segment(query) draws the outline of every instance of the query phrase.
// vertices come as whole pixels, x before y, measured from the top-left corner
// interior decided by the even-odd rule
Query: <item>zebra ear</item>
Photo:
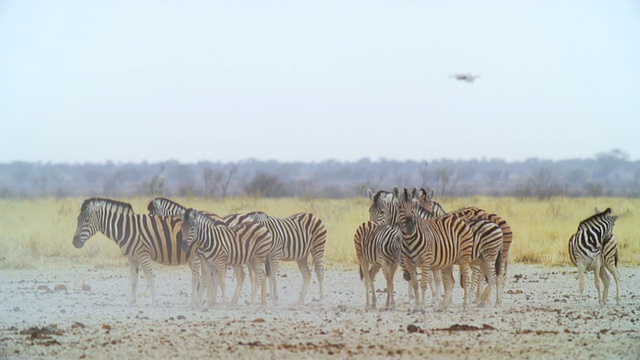
[[[427,198],[430,200],[434,198],[435,196],[435,188],[432,188],[427,195]]]
[[[375,195],[372,191],[371,189],[367,189],[367,195],[370,200],[373,200]]]
[[[181,209],[178,211],[178,215],[184,222],[185,218],[186,209]]]
[[[84,204],[84,200],[80,197],[78,200],[79,200],[79,204],[82,206]]]

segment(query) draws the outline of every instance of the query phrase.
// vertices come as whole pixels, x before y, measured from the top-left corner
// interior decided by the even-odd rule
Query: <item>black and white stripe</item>
[[[617,268],[617,244],[613,234],[613,230],[617,216],[611,216],[612,210],[608,208],[604,211],[596,214],[580,222],[577,232],[570,237],[569,242],[569,253],[572,263],[577,266],[580,284],[580,299],[583,300],[585,272],[590,271],[594,271],[595,283],[598,294],[598,301],[600,305],[606,304],[608,295],[608,288],[610,281],[607,270],[611,272],[616,280],[617,292],[616,300],[619,302],[618,275]],[[604,294],[601,290],[602,283],[604,283]]]
[[[490,213],[482,209],[475,207],[467,207],[450,212],[452,214],[469,219],[482,219],[490,221],[499,226],[502,232],[502,253],[501,257],[502,267],[499,278],[502,287],[505,286],[507,274],[510,249],[513,238],[513,233],[511,228],[507,221],[495,213]],[[427,191],[423,189],[414,189],[417,193],[417,197],[421,207],[427,212],[423,212],[422,216],[428,218],[439,217],[448,214],[438,202],[434,201],[435,190]]]
[[[136,291],[139,269],[141,265],[151,291],[153,305],[158,303],[154,274],[151,263],[155,262],[165,265],[178,265],[189,264],[192,271],[192,288],[193,292],[192,305],[196,306],[198,289],[200,285],[200,265],[199,258],[193,255],[193,251],[184,251],[179,247],[180,237],[179,232],[182,222],[178,216],[154,216],[142,214],[135,214],[130,204],[123,202],[101,198],[93,198],[84,201],[78,218],[77,228],[73,240],[73,245],[77,248],[81,248],[95,233],[100,232],[115,242],[129,261],[131,276],[131,292],[130,305],[134,305],[136,301]]]
[[[302,289],[298,299],[298,303],[304,303],[311,277],[308,262],[308,255],[312,256],[314,268],[319,284],[319,300],[323,300],[323,284],[324,274],[323,259],[325,250],[327,233],[324,225],[321,219],[310,213],[300,213],[284,218],[270,216],[263,212],[253,212],[245,214],[250,218],[266,226],[272,235],[274,244],[272,255],[276,267],[278,261],[296,261],[303,278]],[[277,288],[272,288],[276,300],[278,299]]]
[[[372,197],[373,203],[370,210],[370,216],[379,221],[372,221],[364,222],[356,231],[354,239],[354,245],[359,264],[360,277],[364,280],[366,299],[366,307],[376,309],[376,293],[374,283],[375,276],[381,268],[387,284],[386,290],[387,296],[385,308],[390,309],[395,308],[394,289],[393,282],[396,270],[401,261],[402,234],[399,227],[396,223],[396,218],[395,214],[385,215],[386,212],[397,212],[397,202],[389,198],[390,207],[382,206],[376,209],[376,205],[385,203],[377,200],[383,194],[379,193]]]
[[[218,272],[224,272],[227,265],[233,266],[236,271],[237,286],[230,304],[237,305],[238,300],[245,277],[242,265],[247,265],[254,273],[257,286],[252,287],[251,303],[254,303],[258,286],[261,290],[261,305],[266,306],[266,284],[265,269],[268,277],[270,270],[265,258],[272,250],[273,242],[271,234],[266,227],[255,221],[244,221],[232,227],[221,221],[216,220],[194,209],[187,209],[181,216],[184,221],[181,228],[182,240],[181,247],[185,252],[195,248],[202,259],[207,268],[213,283],[208,289],[208,304],[213,306],[219,279]]]
[[[465,221],[454,215],[447,215],[440,217],[426,220],[417,215],[419,204],[405,188],[402,194],[398,194],[398,189],[393,189],[399,199],[399,215],[400,225],[404,238],[402,251],[405,264],[411,277],[412,284],[416,293],[416,309],[424,308],[427,280],[429,282],[435,298],[435,284],[428,271],[435,269],[441,269],[445,292],[442,306],[444,310],[451,302],[451,296],[454,284],[453,267],[456,262],[460,268],[461,284],[464,290],[463,308],[468,311],[468,300],[470,280],[470,268],[473,245],[473,235],[471,229]],[[419,293],[416,272],[419,267],[422,273],[421,286],[422,294]]]

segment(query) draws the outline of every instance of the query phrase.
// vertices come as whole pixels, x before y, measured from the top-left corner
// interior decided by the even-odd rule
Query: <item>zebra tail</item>
[[[403,270],[403,277],[405,281],[409,281],[411,280],[411,276],[410,274],[407,270]]]
[[[503,256],[502,251],[501,249],[498,253],[498,255],[495,262],[495,271],[497,276],[502,276],[502,270]]]
[[[363,281],[364,276],[363,275],[363,271],[361,267],[359,267],[359,276],[361,281]]]
[[[265,272],[267,277],[271,276],[271,261],[270,256],[267,256],[265,260]]]

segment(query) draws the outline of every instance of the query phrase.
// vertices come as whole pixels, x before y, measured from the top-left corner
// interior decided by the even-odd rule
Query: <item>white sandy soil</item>
[[[621,267],[621,304],[615,305],[615,287],[612,283],[608,306],[598,307],[592,273],[587,279],[586,300],[579,300],[577,275],[574,268],[548,268],[530,265],[511,265],[502,306],[472,307],[468,313],[462,310],[462,291],[457,285],[454,295],[454,304],[447,312],[437,312],[430,304],[424,313],[414,313],[407,301],[406,286],[399,273],[396,278],[397,309],[393,311],[366,310],[363,285],[355,268],[329,266],[325,274],[325,300],[318,303],[318,286],[314,275],[305,305],[294,305],[302,282],[296,267],[284,265],[278,275],[281,303],[263,309],[245,304],[234,308],[193,309],[189,307],[191,286],[189,268],[154,266],[161,304],[152,307],[148,287],[143,276],[139,279],[137,307],[127,307],[129,292],[129,271],[127,266],[102,269],[67,261],[45,263],[37,270],[0,270],[0,358],[61,358],[65,359],[124,358],[210,358],[259,359],[349,358],[364,359],[388,357],[407,358],[578,359],[640,359],[640,267]],[[379,306],[384,304],[384,280],[380,273],[377,280]],[[230,270],[226,278],[228,300],[236,284]],[[241,303],[248,301],[250,289],[246,281]]]

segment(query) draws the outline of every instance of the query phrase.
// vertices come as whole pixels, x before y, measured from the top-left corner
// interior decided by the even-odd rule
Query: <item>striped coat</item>
[[[131,205],[123,202],[101,198],[93,198],[84,201],[82,205],[75,234],[73,240],[73,245],[77,248],[81,248],[95,233],[100,232],[115,242],[129,261],[131,276],[131,292],[130,305],[134,305],[136,301],[136,291],[139,269],[141,265],[151,291],[153,304],[158,304],[158,299],[155,284],[155,275],[152,269],[152,261],[165,265],[178,265],[189,264],[192,271],[192,288],[193,292],[192,303],[194,307],[197,300],[197,293],[200,286],[200,263],[198,257],[193,255],[193,251],[184,251],[179,247],[180,239],[179,233],[181,221],[179,217],[171,216],[154,216],[134,213]]]

